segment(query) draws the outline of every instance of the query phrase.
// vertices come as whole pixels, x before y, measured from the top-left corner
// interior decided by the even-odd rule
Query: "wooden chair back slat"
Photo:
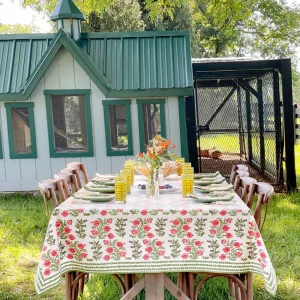
[[[247,166],[243,164],[237,164],[236,166],[237,170],[243,170],[248,171],[248,166]]]
[[[249,177],[249,172],[246,170],[240,170],[236,169],[237,170],[233,170],[231,173],[230,178],[230,183],[234,185],[236,178],[237,174],[238,175],[241,177]]]
[[[86,184],[90,181],[89,180],[86,169],[84,164],[79,162],[72,162],[68,164],[67,163],[67,167],[73,170],[73,171],[76,176],[78,182],[78,186],[81,188],[82,188],[82,184],[80,178],[80,173],[82,173],[85,185]]]
[[[55,180],[56,179],[61,179],[62,181],[64,191],[67,198],[71,196],[71,192],[74,193],[78,191],[79,189],[78,183],[77,182],[76,175],[71,173],[63,172],[61,172],[54,175]]]
[[[237,175],[236,178],[234,185],[234,189],[235,191],[246,204],[248,194],[249,194],[251,186],[258,181],[255,179],[251,177],[242,177],[239,175]]]
[[[53,179],[49,179],[39,182],[38,186],[43,198],[45,207],[45,212],[48,217],[50,217],[50,214],[48,205],[48,201],[50,200],[53,208],[57,207],[59,205],[56,194],[57,193],[61,202],[63,202],[66,198],[61,180]]]
[[[252,208],[253,200],[255,195],[258,195],[258,198],[254,213],[254,217],[259,228],[261,232],[262,230],[267,217],[269,205],[269,203],[274,193],[274,189],[273,186],[267,183],[262,182],[258,182],[253,184],[251,188],[250,193],[251,198],[248,200],[251,201],[251,206]],[[263,205],[266,205],[266,207],[263,218],[262,217],[262,211]]]

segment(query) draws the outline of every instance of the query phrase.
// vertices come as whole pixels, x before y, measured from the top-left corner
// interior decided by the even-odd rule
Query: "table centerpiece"
[[[147,177],[146,195],[151,198],[159,196],[159,186],[160,182],[165,175],[169,175],[172,171],[174,174],[177,170],[176,166],[176,162],[174,160],[174,165],[170,165],[162,169],[162,167],[165,161],[169,161],[178,158],[174,152],[176,145],[173,144],[171,140],[168,140],[160,136],[156,136],[151,140],[150,140],[148,145],[146,145],[146,153],[141,153],[143,152],[138,153],[135,159],[135,167],[136,171],[143,175]]]

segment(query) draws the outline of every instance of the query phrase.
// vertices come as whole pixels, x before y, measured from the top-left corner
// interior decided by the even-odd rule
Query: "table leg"
[[[158,274],[154,273],[156,274],[145,274],[145,286],[146,300],[159,300],[164,299],[164,274]]]
[[[126,292],[130,290],[133,285],[133,281],[132,274],[124,274],[124,283]]]

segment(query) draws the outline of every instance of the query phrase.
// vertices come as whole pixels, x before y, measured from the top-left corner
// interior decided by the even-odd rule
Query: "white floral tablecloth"
[[[145,197],[145,190],[138,189],[136,182],[131,194],[127,197],[127,204],[118,204],[113,202],[103,203],[76,203],[72,197],[53,210],[47,231],[38,267],[35,283],[37,293],[41,293],[59,284],[63,273],[74,270],[90,273],[107,273],[111,274],[126,273],[151,273],[201,271],[236,274],[250,272],[260,274],[264,277],[266,288],[271,294],[276,294],[276,276],[266,248],[251,212],[237,195],[233,201],[208,204],[198,203],[191,199],[183,199],[180,192],[165,191],[158,199],[150,199]]]

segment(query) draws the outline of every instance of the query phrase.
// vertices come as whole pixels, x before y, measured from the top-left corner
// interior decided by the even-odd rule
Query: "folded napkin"
[[[233,193],[221,194],[213,193],[215,194],[210,193],[212,194],[189,194],[188,197],[193,199],[196,201],[204,203],[208,203],[220,201],[229,201],[233,200],[234,196],[234,194]]]
[[[212,178],[216,177],[220,174],[218,170],[217,172],[213,173],[196,173],[194,174],[194,178],[208,178],[212,177]]]
[[[115,188],[111,186],[102,185],[98,184],[88,183],[84,188],[89,191],[99,192],[104,193],[113,193],[115,192]]]
[[[104,179],[108,179],[112,180],[119,174],[103,174],[95,173],[95,177],[97,178]]]
[[[213,184],[211,185],[203,186],[195,185],[194,188],[202,192],[204,192],[208,193],[214,191],[229,191],[233,190],[233,185],[231,184],[225,184],[227,185],[221,184]]]
[[[209,179],[205,178],[207,179],[202,178],[198,180],[194,180],[194,184],[197,185],[207,185],[221,183],[225,181],[226,179],[224,177],[220,177],[218,178],[213,179]]]

